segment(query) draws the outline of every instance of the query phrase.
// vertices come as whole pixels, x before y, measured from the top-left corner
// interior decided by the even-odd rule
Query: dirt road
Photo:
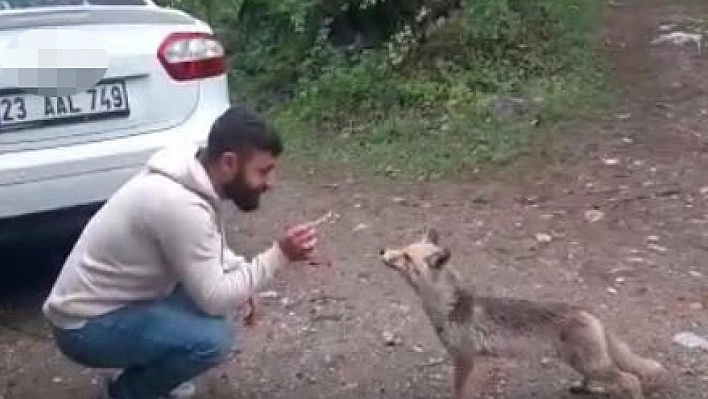
[[[708,337],[708,93],[708,53],[700,55],[695,45],[650,45],[661,29],[707,27],[708,5],[692,4],[673,6],[650,0],[624,2],[608,9],[605,42],[614,74],[624,91],[622,106],[602,120],[578,122],[567,143],[582,155],[512,178],[487,181],[409,185],[384,185],[344,173],[288,174],[257,215],[239,216],[236,245],[251,252],[264,247],[281,221],[315,217],[331,209],[341,217],[322,228],[324,251],[336,262],[332,270],[311,269],[283,272],[263,296],[265,317],[242,337],[243,354],[200,379],[200,398],[448,398],[451,384],[450,367],[412,292],[399,277],[381,266],[376,258],[379,248],[415,239],[424,225],[436,226],[453,252],[453,261],[480,292],[576,301],[593,309],[642,352],[660,359],[678,372],[675,386],[662,397],[687,399],[708,398],[708,353],[687,349],[671,342],[677,332],[688,331]],[[0,315],[0,399],[67,398],[90,397],[94,372],[73,365],[60,356],[47,339],[48,331],[34,309]],[[471,398],[571,398],[566,386],[577,377],[565,366],[551,362],[542,364],[502,364],[482,370]]]

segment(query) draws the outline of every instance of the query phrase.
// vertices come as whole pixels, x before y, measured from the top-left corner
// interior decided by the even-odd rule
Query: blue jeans
[[[111,385],[109,391],[114,399],[154,399],[167,396],[177,386],[222,363],[231,353],[237,330],[230,320],[206,315],[197,307],[182,289],[178,288],[174,293],[164,299],[133,304],[93,319],[80,329],[66,330],[54,328],[55,340],[62,353],[72,360],[87,367],[98,368],[123,368],[123,373]]]

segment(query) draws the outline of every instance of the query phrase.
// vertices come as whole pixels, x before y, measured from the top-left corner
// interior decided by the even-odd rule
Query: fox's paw
[[[608,393],[606,389],[603,387],[596,386],[592,386],[584,382],[580,382],[568,388],[568,391],[573,395],[603,395]]]
[[[652,372],[650,372],[645,374],[641,379],[642,388],[645,395],[649,396],[667,388],[672,380],[672,372],[662,366],[658,365]]]

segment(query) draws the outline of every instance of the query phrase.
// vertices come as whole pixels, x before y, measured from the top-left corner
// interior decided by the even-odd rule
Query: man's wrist
[[[268,257],[270,262],[276,270],[289,264],[291,261],[290,259],[284,251],[279,241],[275,241],[271,247],[268,251],[269,255]]]

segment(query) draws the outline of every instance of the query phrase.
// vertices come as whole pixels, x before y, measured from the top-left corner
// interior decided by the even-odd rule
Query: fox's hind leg
[[[601,324],[592,316],[585,314],[580,314],[573,322],[563,328],[560,335],[565,359],[571,367],[583,375],[583,383],[579,386],[589,388],[590,381],[596,381],[605,383],[610,394],[619,399],[644,399],[640,380],[633,374],[621,371],[614,362],[609,352],[604,330]]]
[[[474,359],[472,355],[466,354],[458,354],[453,358],[454,366],[454,399],[463,399],[465,394],[465,385],[474,366]]]
[[[578,384],[574,385],[569,388],[569,392],[574,395],[593,395],[604,394],[608,391],[602,387],[596,386],[592,386],[592,381],[589,377],[584,377]]]
[[[577,371],[583,375],[583,379],[579,386],[570,387],[570,392],[576,394],[589,394],[610,393],[613,398],[622,399],[644,399],[640,381],[635,375],[623,372],[613,364],[608,354],[580,347],[573,350],[569,353],[569,364]],[[596,381],[606,383],[606,389],[598,387],[591,387],[591,381]]]

